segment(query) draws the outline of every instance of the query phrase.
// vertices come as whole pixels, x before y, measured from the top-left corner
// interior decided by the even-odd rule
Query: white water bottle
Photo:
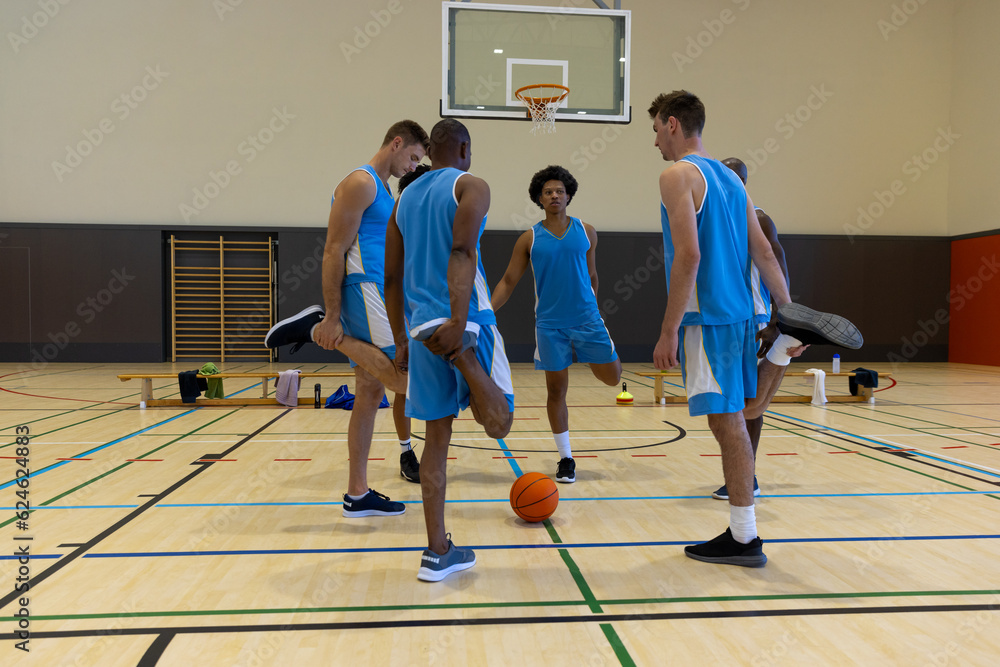
[[[834,354],[832,364],[832,373],[840,373],[840,354]]]

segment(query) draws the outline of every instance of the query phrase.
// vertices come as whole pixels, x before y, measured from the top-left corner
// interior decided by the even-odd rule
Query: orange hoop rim
[[[515,91],[514,96],[518,99],[525,103],[533,106],[546,105],[564,100],[571,91],[568,87],[558,84],[532,84],[520,88]],[[535,97],[524,95],[524,91],[532,90],[541,88],[553,88],[563,90],[562,94],[553,96],[541,97]]]

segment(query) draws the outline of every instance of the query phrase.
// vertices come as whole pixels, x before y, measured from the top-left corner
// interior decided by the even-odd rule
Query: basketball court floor
[[[709,495],[722,481],[719,452],[703,418],[690,418],[684,405],[654,405],[646,365],[628,364],[623,376],[637,400],[631,408],[614,405],[617,390],[599,385],[584,366],[571,368],[570,424],[579,471],[576,484],[559,486],[561,503],[550,521],[532,525],[515,518],[508,503],[509,487],[522,471],[554,473],[557,460],[546,420],[544,378],[524,364],[515,365],[516,426],[504,441],[488,440],[466,411],[457,422],[449,466],[447,524],[456,543],[476,549],[478,565],[434,584],[415,578],[425,540],[419,487],[399,477],[397,445],[389,409],[379,414],[368,473],[373,487],[408,506],[402,517],[343,519],[340,496],[345,491],[347,411],[306,407],[138,408],[139,386],[116,379],[123,372],[176,372],[184,366],[54,364],[39,370],[0,365],[2,498],[3,665],[103,665],[211,665],[445,664],[648,665],[671,664],[995,664],[1000,651],[1000,589],[996,569],[1000,492],[1000,369],[950,364],[903,364],[879,388],[875,404],[775,404],[767,415],[758,460],[758,521],[769,562],[762,570],[707,564],[685,558],[682,546],[714,537],[728,525],[727,505]],[[30,485],[18,487],[17,477],[18,435],[28,436]],[[21,607],[29,614],[30,654],[16,649],[12,635]],[[28,593],[15,590],[24,572],[14,553],[30,550]],[[805,380],[789,378],[782,393],[811,394]],[[157,397],[176,396],[176,382],[157,380]],[[24,519],[14,513],[26,494],[31,511]],[[270,368],[229,363],[228,373]],[[254,389],[226,380],[227,395]],[[827,394],[847,393],[830,382]],[[312,364],[302,370],[339,370]]]

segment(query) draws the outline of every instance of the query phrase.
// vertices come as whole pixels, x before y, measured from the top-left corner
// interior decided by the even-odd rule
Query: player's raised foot
[[[401,453],[400,458],[400,469],[401,475],[405,480],[420,484],[419,463],[414,451],[411,449]]]
[[[266,334],[264,343],[267,348],[272,349],[290,344],[296,345],[291,349],[292,354],[307,343],[312,342],[311,334],[313,327],[324,318],[325,312],[323,306],[316,305],[305,308],[298,313],[275,324]]]
[[[423,551],[421,558],[421,565],[417,576],[419,580],[431,582],[439,581],[453,573],[473,567],[476,563],[476,557],[472,549],[464,549],[456,547],[451,540],[451,534],[447,533],[448,550],[443,554],[438,554],[428,548]]]
[[[835,314],[820,312],[799,304],[789,303],[779,307],[777,317],[778,327],[781,332],[794,337],[804,344],[815,345],[832,345],[849,349],[860,349],[863,344],[863,338],[858,328],[847,319]]]
[[[346,494],[344,495],[342,513],[344,517],[353,518],[373,516],[391,516],[403,514],[405,510],[403,503],[391,501],[388,497],[370,488],[365,495],[356,500],[352,499]]]
[[[736,565],[746,567],[763,567],[768,559],[762,550],[762,540],[757,536],[748,544],[740,543],[733,538],[731,531],[728,527],[725,532],[712,540],[703,543],[685,547],[685,554],[692,559],[712,563]]]
[[[711,494],[714,499],[729,500],[729,493],[726,485],[725,484]],[[760,496],[760,490],[758,485],[756,476],[754,476],[753,493],[754,497]]]
[[[562,483],[574,483],[576,479],[575,469],[576,467],[574,458],[566,457],[559,460],[555,481]]]

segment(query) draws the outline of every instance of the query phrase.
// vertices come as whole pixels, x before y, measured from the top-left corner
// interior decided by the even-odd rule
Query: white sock
[[[802,342],[791,336],[781,333],[775,341],[767,353],[766,358],[772,363],[777,366],[787,366],[790,362],[791,358],[786,351],[788,348],[801,346]]]
[[[363,494],[355,496],[350,494],[346,494],[348,498],[354,501],[360,500],[361,499],[368,495],[368,491],[367,491]]]
[[[411,438],[408,438],[404,441],[399,441],[401,448],[401,453],[406,453],[404,452],[409,451],[412,449],[411,444]]]
[[[757,531],[754,505],[743,507],[730,505],[730,528],[734,539],[743,544],[747,544],[757,537]]]
[[[560,458],[572,458],[572,454],[569,436],[569,432],[567,431],[562,433],[554,433],[553,436],[559,452]]]
[[[310,330],[309,337],[311,341],[315,341],[314,337],[314,333],[315,329],[319,324],[319,322],[316,323]]]

